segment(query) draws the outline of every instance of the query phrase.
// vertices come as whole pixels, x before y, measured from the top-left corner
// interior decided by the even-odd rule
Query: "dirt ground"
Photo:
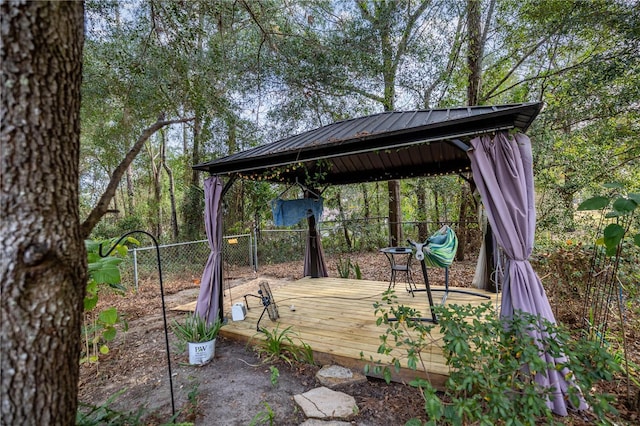
[[[79,398],[82,404],[106,407],[115,420],[111,423],[105,421],[101,424],[136,424],[157,425],[171,422],[172,413],[176,412],[176,422],[193,422],[197,425],[248,425],[253,424],[298,425],[306,419],[293,401],[293,396],[318,387],[315,374],[321,366],[274,364],[279,375],[275,381],[272,364],[265,364],[253,347],[221,337],[216,342],[214,359],[206,365],[198,367],[188,365],[188,352],[181,352],[171,332],[169,338],[173,399],[171,394],[160,292],[157,278],[140,285],[139,291],[126,296],[108,295],[101,299],[100,306],[115,306],[128,323],[128,332],[119,332],[115,340],[109,344],[109,354],[101,355],[98,363],[82,365]],[[338,389],[352,395],[360,410],[351,423],[363,426],[400,425],[412,418],[425,419],[424,402],[417,390],[407,385],[371,379],[367,382]],[[224,286],[247,286],[247,293],[255,293],[256,289],[250,287],[256,278],[266,278],[273,288],[286,281],[302,278],[302,267],[299,261],[288,264],[261,267],[259,276],[246,271],[226,271]],[[193,276],[165,283],[166,316],[169,322],[185,315],[170,309],[197,299],[197,270]],[[388,266],[385,259],[371,253],[350,255],[351,261],[358,263],[365,279],[384,281],[388,279]],[[476,261],[456,262],[450,274],[451,286],[470,284]],[[565,424],[588,424],[589,420],[575,415],[566,419]],[[330,276],[337,276],[337,259],[327,259]],[[636,419],[635,414],[627,411],[625,418]],[[116,416],[121,413],[130,413],[130,418]]]

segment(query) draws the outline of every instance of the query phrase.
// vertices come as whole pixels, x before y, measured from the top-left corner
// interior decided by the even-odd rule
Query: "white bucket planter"
[[[189,363],[192,365],[202,365],[207,363],[212,360],[215,354],[215,345],[216,339],[207,342],[197,343],[188,342],[189,358]]]

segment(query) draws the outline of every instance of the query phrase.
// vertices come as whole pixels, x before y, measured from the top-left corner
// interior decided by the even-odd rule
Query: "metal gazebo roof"
[[[529,103],[408,111],[392,111],[341,121],[238,153],[193,166],[195,170],[207,171],[213,175],[235,175],[249,179],[292,183],[297,182],[306,183],[310,176],[316,184],[344,184],[456,173],[468,170],[470,162],[466,153],[468,140],[475,136],[500,130],[513,129],[526,130],[541,110],[542,103]]]

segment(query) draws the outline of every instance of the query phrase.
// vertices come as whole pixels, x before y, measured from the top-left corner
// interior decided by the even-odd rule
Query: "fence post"
[[[133,253],[133,257],[134,275],[134,283],[135,291],[138,292],[138,276],[137,257],[137,250],[135,247],[132,249]]]
[[[254,226],[250,235],[250,255],[253,266],[254,272],[258,272],[258,251],[257,244],[258,246],[257,235],[257,226],[258,225]]]

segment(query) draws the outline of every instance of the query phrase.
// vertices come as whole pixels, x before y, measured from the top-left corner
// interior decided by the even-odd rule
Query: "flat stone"
[[[359,410],[356,403],[355,398],[342,392],[338,392],[323,386],[295,396],[294,397],[295,402],[299,405],[306,417],[320,419],[348,419],[356,415]]]
[[[335,365],[330,365],[328,366],[323,366],[316,374],[317,380],[324,386],[333,389],[341,386],[365,382],[367,381],[366,377],[362,374],[341,366]]]

